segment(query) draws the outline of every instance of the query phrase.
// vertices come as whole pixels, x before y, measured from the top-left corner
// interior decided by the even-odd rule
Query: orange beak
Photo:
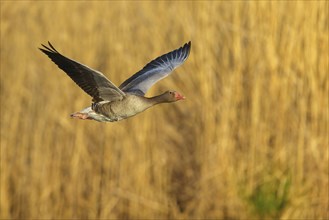
[[[185,97],[177,92],[175,93],[175,97],[177,101],[180,100],[184,100],[185,98]]]

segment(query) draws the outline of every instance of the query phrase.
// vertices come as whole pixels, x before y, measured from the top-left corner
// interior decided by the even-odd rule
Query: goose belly
[[[126,118],[131,117],[145,110],[149,107],[145,102],[141,101],[138,97],[134,96],[129,96],[124,99],[120,101],[110,102],[104,103],[100,103],[95,106],[95,112],[96,114],[100,114],[104,117],[105,115],[106,120],[109,121],[118,121]]]

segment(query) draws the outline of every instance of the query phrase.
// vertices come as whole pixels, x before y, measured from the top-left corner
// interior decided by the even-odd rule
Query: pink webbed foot
[[[88,114],[84,113],[77,112],[70,115],[72,118],[83,119],[81,120],[92,119],[90,118],[89,118]]]

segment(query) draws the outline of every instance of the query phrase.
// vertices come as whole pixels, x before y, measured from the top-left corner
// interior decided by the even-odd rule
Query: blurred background
[[[218,219],[262,219],[266,218],[287,219],[329,219],[328,178],[328,34],[328,1],[256,2],[148,2],[93,2],[1,1],[1,171],[0,218],[5,219],[31,218],[96,219],[175,219],[209,218]],[[41,43],[46,44],[48,40],[63,54],[102,72],[117,85],[136,72],[154,58],[177,48],[192,40],[192,49],[189,59],[169,77],[161,81],[148,92],[147,96],[152,96],[170,89],[178,91],[187,97],[185,101],[155,107],[127,120],[114,123],[100,123],[93,121],[71,120],[69,114],[90,105],[91,99],[43,54],[38,49]]]

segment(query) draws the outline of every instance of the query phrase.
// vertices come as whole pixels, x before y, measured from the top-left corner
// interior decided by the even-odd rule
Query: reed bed
[[[328,139],[328,31],[328,1],[199,2],[131,2],[21,1],[17,2],[1,1],[1,141],[0,218],[5,219],[231,219],[325,219],[329,218],[328,179],[329,168]],[[103,72],[117,85],[154,58],[178,47],[191,39],[192,50],[187,62],[172,75],[158,83],[146,95],[151,96],[169,89],[175,89],[187,97],[186,101],[154,107],[135,117],[116,123],[103,123],[70,119],[69,114],[91,104],[91,99],[82,91],[37,48],[49,40],[61,52],[71,58]]]

